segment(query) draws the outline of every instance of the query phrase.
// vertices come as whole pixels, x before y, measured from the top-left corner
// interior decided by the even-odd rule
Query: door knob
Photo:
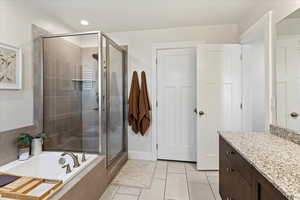
[[[203,111],[199,111],[199,115],[201,116],[205,114]]]
[[[298,117],[298,113],[294,112],[293,111],[290,115],[291,117],[296,118]]]

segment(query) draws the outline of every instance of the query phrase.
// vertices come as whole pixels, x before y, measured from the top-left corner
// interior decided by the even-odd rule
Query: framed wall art
[[[9,45],[1,43],[0,44],[0,90],[18,90],[22,89],[22,49]]]

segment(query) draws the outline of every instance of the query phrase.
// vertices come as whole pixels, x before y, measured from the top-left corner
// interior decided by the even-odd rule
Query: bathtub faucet
[[[76,168],[80,166],[80,164],[78,160],[78,158],[74,153],[70,152],[65,152],[60,155],[62,156],[69,155],[73,160],[74,163],[73,168]]]

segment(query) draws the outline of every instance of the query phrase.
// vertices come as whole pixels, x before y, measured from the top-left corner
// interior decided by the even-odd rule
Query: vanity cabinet
[[[219,150],[220,160],[219,164],[220,174],[219,188],[220,194],[223,200],[288,200],[270,183],[249,163],[229,144],[220,136],[219,141]]]

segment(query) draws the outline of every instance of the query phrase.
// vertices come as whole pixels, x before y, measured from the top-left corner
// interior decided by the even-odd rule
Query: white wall
[[[300,0],[294,0],[292,1],[278,1],[276,4],[276,1],[266,3],[262,3],[257,6],[257,8],[253,9],[250,15],[244,17],[239,25],[240,31],[242,33],[248,29],[262,17],[268,11],[272,11],[272,29],[270,35],[271,38],[268,45],[266,45],[266,50],[269,55],[268,61],[270,69],[268,76],[270,77],[269,81],[269,85],[268,89],[270,93],[270,103],[269,108],[270,106],[271,113],[269,121],[271,123],[276,124],[276,112],[275,101],[276,97],[275,96],[276,92],[275,75],[275,65],[274,61],[275,57],[271,56],[274,54],[274,50],[273,46],[274,42],[273,40],[276,36],[276,28],[277,23],[295,11],[300,8]]]
[[[38,8],[28,6],[25,1],[0,0],[0,42],[23,48],[24,63],[23,66],[23,89],[18,91],[0,90],[0,132],[7,130],[28,126],[33,124],[33,84],[32,75],[33,71],[32,62],[32,48],[31,25],[35,24],[48,31],[54,33],[58,33],[73,32],[70,28],[60,23],[55,19],[47,16],[47,14]]]
[[[135,70],[139,72],[143,70],[146,72],[148,84],[148,91],[153,108],[155,99],[152,99],[152,95],[155,91],[152,90],[153,86],[152,75],[155,73],[154,68],[155,67],[152,63],[152,45],[160,43],[182,42],[189,41],[202,41],[208,43],[238,43],[239,39],[238,29],[238,25],[222,25],[218,26],[203,26],[193,27],[177,28],[153,30],[109,33],[109,36],[119,44],[128,45],[129,57],[128,63],[129,71],[128,79],[130,88],[132,72]],[[151,126],[151,128],[145,136],[136,135],[129,129],[128,146],[129,144],[129,155],[131,158],[152,159],[152,129],[155,128]]]
[[[261,40],[242,45],[243,53],[243,72],[244,76],[243,85],[243,94],[244,110],[243,115],[244,131],[264,131],[266,119],[265,118],[265,113],[267,109],[265,103],[265,97],[266,99],[265,90],[265,78],[264,45],[263,41]]]
[[[273,11],[273,23],[275,24],[277,23],[285,17],[300,8],[300,0],[290,0],[292,1],[282,0],[283,1],[277,0],[279,1],[272,1],[262,2],[254,8],[250,14],[250,15],[245,16],[241,21],[239,25],[240,29],[240,33],[242,33],[248,29],[250,27],[269,11]]]
[[[272,29],[272,12],[268,12],[253,25],[241,35],[241,43],[243,46],[244,60],[243,58],[244,80],[244,86],[243,95],[244,109],[243,115],[244,129],[247,131],[258,131],[269,130],[269,125],[274,119],[274,112],[275,108],[274,99],[274,94],[272,86],[274,69],[273,70],[272,43],[273,38]]]

